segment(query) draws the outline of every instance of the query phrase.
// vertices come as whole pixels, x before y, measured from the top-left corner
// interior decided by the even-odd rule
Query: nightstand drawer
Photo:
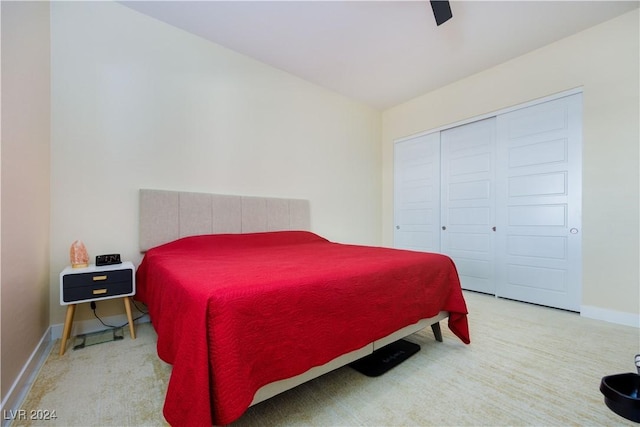
[[[96,285],[102,285],[113,284],[123,282],[131,282],[133,272],[128,269],[124,270],[98,271],[87,273],[65,275],[63,278],[63,287],[66,292],[69,288],[82,287]]]
[[[65,287],[63,291],[63,302],[80,302],[85,300],[108,297],[120,295],[131,294],[133,290],[132,280],[126,280],[128,281],[94,283],[89,285],[70,287]]]
[[[71,267],[65,268],[60,275],[60,301],[61,305],[66,305],[112,298],[135,295],[135,269],[132,263],[127,261],[117,265],[105,266],[96,266],[92,264],[88,267],[75,269]]]

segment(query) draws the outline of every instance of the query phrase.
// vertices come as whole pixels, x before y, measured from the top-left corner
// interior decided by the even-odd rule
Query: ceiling
[[[428,0],[390,1],[125,1],[126,6],[309,81],[380,109],[385,109],[553,42],[637,8],[640,2],[636,1],[451,1],[453,18],[437,28]]]

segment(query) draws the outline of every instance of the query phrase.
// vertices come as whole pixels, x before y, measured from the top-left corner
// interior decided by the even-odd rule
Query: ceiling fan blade
[[[433,11],[437,26],[439,26],[445,22],[452,18],[452,13],[449,1],[439,0],[430,0],[431,6]]]

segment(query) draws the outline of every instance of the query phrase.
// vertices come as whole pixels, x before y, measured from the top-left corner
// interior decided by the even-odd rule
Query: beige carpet
[[[235,424],[239,426],[446,426],[476,425],[499,426],[562,426],[571,425],[592,426],[637,425],[611,412],[605,405],[598,386],[603,375],[635,371],[633,356],[640,351],[639,329],[582,318],[576,314],[467,292],[472,344],[466,347],[443,326],[444,343],[435,342],[429,328],[409,338],[422,346],[422,350],[400,366],[378,378],[368,378],[347,367],[342,368],[250,408]],[[39,425],[48,426],[157,426],[166,424],[161,414],[170,367],[159,360],[155,352],[155,333],[149,323],[137,326],[138,339],[132,341],[126,332],[124,340],[97,345],[59,355],[57,342],[21,407],[26,410],[56,410],[57,420],[38,422],[14,421],[13,426]]]

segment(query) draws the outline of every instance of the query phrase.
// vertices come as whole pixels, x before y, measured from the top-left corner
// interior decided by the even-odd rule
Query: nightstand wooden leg
[[[65,353],[67,341],[70,336],[75,310],[76,304],[72,304],[67,306],[67,310],[66,315],[62,338],[59,355],[61,356]]]
[[[123,298],[126,312],[129,325],[130,334],[132,339],[135,339],[135,332],[131,309],[130,304],[129,297],[125,297]]]

